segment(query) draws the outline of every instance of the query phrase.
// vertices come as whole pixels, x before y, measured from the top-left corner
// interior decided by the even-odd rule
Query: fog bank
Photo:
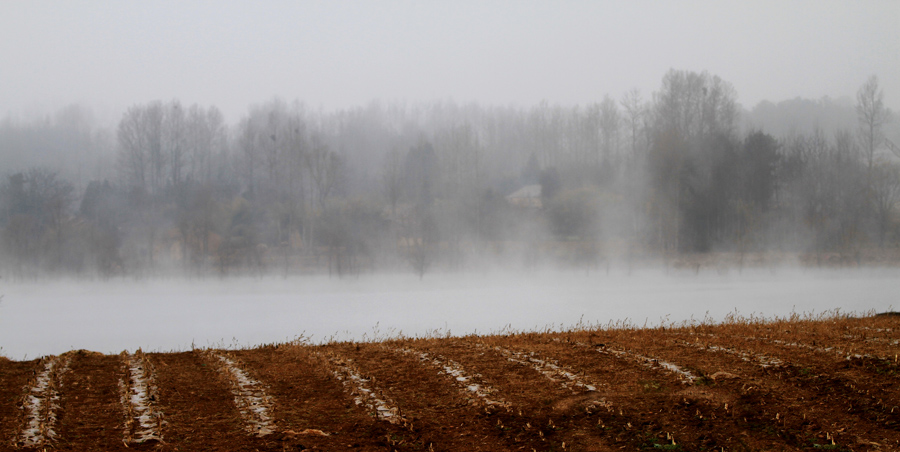
[[[494,333],[512,330],[560,330],[582,323],[601,326],[623,321],[648,326],[708,318],[717,322],[734,312],[768,318],[836,310],[860,313],[891,310],[896,302],[896,283],[900,270],[781,270],[776,273],[765,271],[728,274],[669,274],[647,270],[629,276],[617,274],[545,271],[516,274],[505,272],[436,274],[422,280],[411,274],[361,275],[358,279],[300,278],[246,278],[193,280],[111,281],[51,281],[5,284],[0,309],[0,353],[12,359],[30,359],[80,348],[112,354],[123,350],[166,351],[189,350],[193,347],[245,347],[305,337],[316,343],[338,340],[371,340],[400,335],[419,336],[436,333],[459,335]]]

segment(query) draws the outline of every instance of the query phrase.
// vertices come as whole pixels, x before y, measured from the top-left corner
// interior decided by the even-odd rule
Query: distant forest
[[[859,261],[900,247],[900,148],[900,127],[885,104],[876,77],[863,81],[854,100],[763,102],[749,111],[739,106],[733,85],[707,73],[670,70],[652,95],[633,91],[584,106],[562,107],[544,103],[528,108],[438,102],[422,104],[381,103],[329,113],[276,99],[250,108],[236,124],[227,124],[218,108],[161,101],[131,106],[112,128],[95,124],[86,110],[76,105],[39,120],[4,119],[0,125],[0,231],[2,243],[0,277],[13,279],[71,275],[86,277],[326,273],[343,276],[373,271],[411,271],[423,275],[435,269],[451,270],[497,264],[524,268],[549,265],[589,268],[718,253],[739,257],[770,253]]]

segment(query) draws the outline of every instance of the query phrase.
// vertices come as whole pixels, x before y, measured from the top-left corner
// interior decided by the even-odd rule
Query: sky
[[[496,1],[492,0],[414,1],[53,1],[0,2],[0,117],[42,114],[78,102],[114,119],[127,107],[156,100],[219,106],[229,122],[236,122],[251,106],[277,97],[328,110],[362,106],[372,101],[415,103],[441,100],[527,107],[543,101],[568,106],[600,101],[606,93],[616,99],[635,87],[648,99],[669,69],[707,71],[733,84],[741,104],[749,108],[763,100],[778,101],[795,98],[852,97],[870,75],[878,76],[889,108],[900,108],[900,0],[812,1]]]

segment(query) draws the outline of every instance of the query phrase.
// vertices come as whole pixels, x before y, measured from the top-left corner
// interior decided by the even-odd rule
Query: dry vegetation
[[[508,332],[489,336],[397,338],[315,345],[300,342],[240,350],[196,350],[188,352],[105,355],[82,351],[21,363],[0,358],[0,431],[3,449],[112,450],[387,450],[410,451],[455,450],[578,450],[791,451],[795,450],[900,451],[900,362],[900,315],[847,316],[833,313],[815,318],[728,318],[724,323],[700,322],[643,329],[629,325],[579,326],[564,332]]]

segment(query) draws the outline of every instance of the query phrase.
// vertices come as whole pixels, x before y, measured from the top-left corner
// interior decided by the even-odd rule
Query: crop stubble
[[[697,323],[646,329],[619,325],[607,328],[580,327],[564,332],[522,332],[488,336],[397,338],[365,343],[279,344],[244,350],[141,354],[155,383],[153,409],[160,413],[160,435],[128,435],[128,409],[120,381],[129,382],[127,354],[107,355],[81,351],[66,353],[67,370],[56,375],[55,437],[41,445],[27,446],[22,440],[36,381],[47,361],[16,362],[0,358],[0,447],[8,450],[50,447],[60,450],[364,450],[573,450],[596,451],[629,450],[833,450],[860,451],[900,449],[900,364],[898,360],[900,320],[897,316],[850,317],[837,315],[818,319],[730,319],[725,324]],[[264,402],[265,429],[248,420],[248,406]],[[383,402],[381,412],[363,398]]]

